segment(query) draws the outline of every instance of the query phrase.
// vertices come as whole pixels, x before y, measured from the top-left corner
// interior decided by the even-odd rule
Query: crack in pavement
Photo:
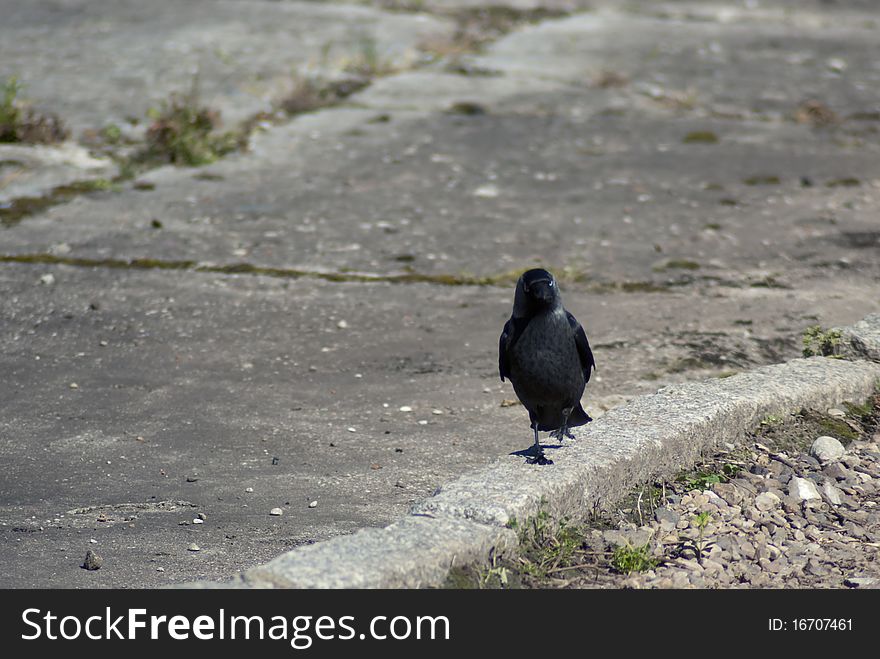
[[[264,276],[279,278],[310,278],[342,283],[377,283],[410,284],[425,283],[446,286],[508,287],[515,283],[520,273],[520,269],[495,275],[450,274],[446,273],[434,274],[407,272],[388,274],[361,272],[343,272],[260,266],[244,262],[222,265],[217,265],[189,260],[167,260],[148,258],[120,259],[106,258],[105,259],[62,256],[46,253],[0,255],[0,263],[21,264],[65,265],[75,267],[139,270],[174,270],[207,273]],[[673,285],[660,285],[647,281],[627,281],[623,282],[597,282],[580,287],[590,292],[601,293],[624,292],[668,292]],[[573,280],[569,284],[579,283]]]

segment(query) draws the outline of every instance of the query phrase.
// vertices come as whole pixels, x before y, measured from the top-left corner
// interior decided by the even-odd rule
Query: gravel
[[[722,483],[682,492],[679,498],[667,492],[667,503],[654,511],[654,521],[636,528],[651,536],[652,553],[659,563],[653,570],[616,578],[616,582],[597,584],[607,587],[659,588],[719,588],[742,587],[781,588],[880,588],[880,432],[872,431],[845,446],[835,438],[820,436],[806,452],[783,452],[756,441],[750,444],[739,473]],[[831,445],[840,461],[829,464],[815,445]],[[714,460],[718,467],[728,464],[734,454],[719,454]],[[700,534],[697,522],[699,514],[708,513],[709,522]],[[680,519],[671,531],[667,520]]]
[[[622,588],[880,588],[880,413],[880,396],[875,396],[870,416],[846,415],[850,427],[859,428],[857,440],[820,434],[829,419],[840,415],[805,411],[756,430],[739,444],[720,451],[678,478],[643,487],[625,500],[614,514],[600,514],[579,531],[583,538],[567,564],[559,563],[540,577],[516,561],[505,564],[511,571],[508,581],[525,587]],[[640,572],[622,573],[614,561],[621,551],[642,549],[653,561]],[[833,462],[825,459],[816,444],[840,452]]]

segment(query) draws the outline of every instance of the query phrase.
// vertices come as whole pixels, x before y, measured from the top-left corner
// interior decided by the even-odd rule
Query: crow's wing
[[[528,323],[528,319],[511,317],[505,324],[499,340],[499,372],[502,381],[510,377],[509,362],[508,355],[510,350],[519,338]]]
[[[595,368],[595,362],[587,337],[583,328],[574,316],[570,312],[566,311],[567,318],[574,333],[576,345],[579,357],[584,372],[585,382],[590,380],[591,370]]]

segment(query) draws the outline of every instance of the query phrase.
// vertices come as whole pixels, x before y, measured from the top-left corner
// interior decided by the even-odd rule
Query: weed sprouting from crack
[[[43,114],[24,103],[18,97],[24,86],[16,76],[10,76],[4,83],[0,84],[0,143],[47,144],[61,142],[69,137],[70,132],[58,116],[51,114]]]
[[[614,569],[623,574],[628,575],[634,572],[642,572],[653,569],[659,564],[659,560],[651,555],[650,542],[643,545],[635,546],[628,544],[620,545],[614,551],[611,558],[611,564]]]
[[[841,331],[836,329],[825,330],[819,325],[815,325],[807,328],[803,333],[802,340],[804,357],[818,356],[822,356],[834,358],[839,358],[842,356],[838,352],[841,342]]]
[[[213,163],[221,157],[244,146],[247,136],[238,131],[220,132],[220,112],[201,105],[195,81],[192,90],[185,94],[172,94],[169,99],[163,101],[160,107],[151,109],[148,115],[152,122],[147,131],[145,148],[134,159],[143,163],[166,163],[193,167]]]

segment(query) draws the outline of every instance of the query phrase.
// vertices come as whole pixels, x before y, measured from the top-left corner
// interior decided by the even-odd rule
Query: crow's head
[[[552,274],[543,269],[532,269],[522,274],[517,283],[514,304],[514,316],[527,317],[543,309],[556,307],[561,301],[556,281]]]

